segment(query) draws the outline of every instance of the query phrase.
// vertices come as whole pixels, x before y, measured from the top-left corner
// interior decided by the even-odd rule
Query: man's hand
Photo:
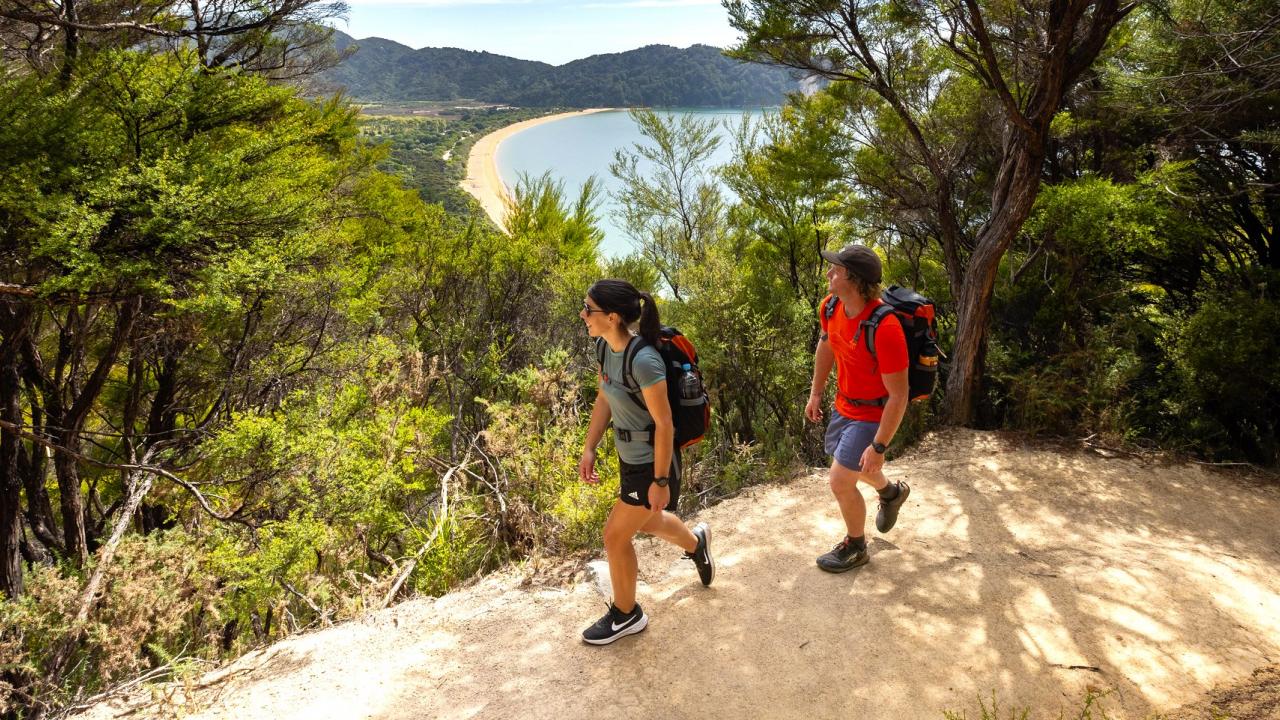
[[[822,400],[821,394],[811,394],[805,409],[805,417],[810,421],[816,423],[821,422],[822,418],[821,402]]]
[[[648,492],[648,497],[649,509],[656,514],[661,513],[666,507],[670,500],[670,487],[661,487],[655,482],[650,484]]]
[[[582,455],[578,467],[579,476],[582,481],[592,484],[599,483],[599,476],[595,469],[596,453],[594,449],[585,449]]]
[[[885,455],[878,452],[869,444],[865,449],[860,459],[861,465],[861,472],[866,473],[874,473],[881,470],[885,461]]]

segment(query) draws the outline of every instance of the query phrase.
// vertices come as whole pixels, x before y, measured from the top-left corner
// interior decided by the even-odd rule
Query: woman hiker
[[[675,446],[672,416],[666,388],[667,376],[664,362],[656,347],[661,326],[654,298],[622,280],[605,279],[595,282],[587,292],[580,315],[595,343],[601,363],[598,391],[578,469],[581,480],[592,484],[600,481],[595,469],[597,447],[612,420],[620,468],[620,493],[603,530],[614,601],[605,615],[582,633],[585,643],[604,646],[622,637],[643,631],[649,620],[635,599],[639,564],[632,541],[637,532],[645,532],[680,547],[696,565],[702,583],[709,586],[714,578],[714,563],[709,549],[710,531],[704,522],[691,530],[672,511],[676,510],[681,478],[680,456]],[[631,343],[643,343],[632,360],[630,384],[624,377],[624,358]],[[628,396],[628,384],[639,388],[643,406]],[[638,335],[630,330],[638,322]]]

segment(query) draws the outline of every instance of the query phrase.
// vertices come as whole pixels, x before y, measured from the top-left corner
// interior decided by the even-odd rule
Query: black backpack
[[[698,363],[697,351],[687,337],[674,327],[662,327],[656,348],[663,360],[667,373],[667,392],[673,419],[675,448],[684,448],[701,442],[709,425],[710,415],[710,404]],[[623,356],[623,384],[631,400],[647,412],[641,390],[631,374],[635,355],[650,343],[637,335],[628,345]],[[597,359],[602,375],[603,371],[606,342],[598,338],[596,346]],[[653,424],[646,428],[649,443],[653,444]],[[616,428],[614,432],[626,432]]]
[[[937,341],[936,308],[933,301],[908,288],[892,285],[881,294],[884,304],[877,307],[855,332],[854,340],[855,344],[864,330],[868,349],[875,356],[875,333],[880,322],[891,313],[896,314],[903,329],[910,361],[908,371],[909,401],[928,399],[935,389],[940,351]],[[829,320],[835,311],[839,299],[834,294],[829,296],[824,306],[824,319]],[[856,405],[883,406],[887,401],[887,397],[872,399],[846,399]]]

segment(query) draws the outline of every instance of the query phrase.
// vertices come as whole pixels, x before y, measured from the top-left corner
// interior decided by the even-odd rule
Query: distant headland
[[[413,48],[380,38],[355,39],[336,31],[334,41],[339,50],[355,49],[343,62],[318,78],[324,90],[342,89],[353,98],[366,101],[468,100],[525,107],[757,107],[781,105],[787,93],[800,90],[800,82],[788,71],[760,65],[747,65],[724,56],[719,48],[698,44],[683,49],[662,45],[652,45],[621,53],[596,55],[557,66],[483,52],[446,48]]]

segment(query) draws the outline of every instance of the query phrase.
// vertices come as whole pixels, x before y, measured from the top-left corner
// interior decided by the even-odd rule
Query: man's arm
[[[811,393],[805,409],[805,417],[815,423],[820,422],[822,417],[821,404],[828,378],[834,364],[835,356],[828,339],[824,336],[819,342],[815,351],[814,373],[811,382]]]
[[[882,380],[890,397],[886,402],[874,441],[885,446],[889,445],[905,414],[909,399],[908,369],[882,375]],[[864,451],[860,461],[862,473],[876,473],[880,471],[885,461],[885,455],[877,451],[870,444]]]
[[[897,372],[882,375],[882,379],[888,393],[889,397],[884,407],[878,430],[876,434],[875,441],[887,446],[894,436],[905,414],[908,404],[909,385],[908,380],[908,368]]]

